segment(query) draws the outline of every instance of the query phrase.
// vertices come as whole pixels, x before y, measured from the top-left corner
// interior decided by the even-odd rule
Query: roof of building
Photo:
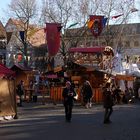
[[[113,34],[120,33],[120,32],[125,35],[126,35],[130,36],[128,35],[140,34],[140,23],[131,23],[129,24],[119,24],[109,25],[108,27],[109,29],[110,27],[109,32],[105,29],[107,29],[106,27],[102,32],[100,36],[103,36],[108,33]],[[85,34],[89,36],[93,36],[92,32],[90,30],[86,25],[85,27],[73,28],[74,29],[69,28],[71,29],[66,29],[65,32],[65,36],[68,37],[82,37],[82,35],[86,35]]]
[[[6,37],[6,32],[4,27],[1,21],[0,22],[0,39],[5,39]]]
[[[16,64],[14,65],[13,65],[10,69],[14,71],[18,70],[25,71],[31,71],[32,69],[27,67],[21,66],[23,65]]]
[[[27,37],[28,35],[28,40],[30,44],[34,47],[39,47],[41,46],[42,48],[42,44],[44,46],[46,46],[46,36],[44,30],[44,28],[42,27],[36,26],[38,25],[30,24],[29,27],[28,33]],[[24,22],[20,21],[22,20],[14,19],[10,18],[7,23],[5,27],[6,29],[9,25],[10,26],[14,25],[18,32],[19,31],[23,31],[25,30],[24,26],[25,26]],[[6,32],[10,32],[9,33],[13,32],[12,27],[11,29]],[[11,34],[6,34],[9,35],[11,36]]]
[[[1,77],[6,76],[15,76],[15,72],[11,70],[2,64],[0,64],[0,76],[3,76]]]
[[[44,28],[35,28],[31,30],[30,30],[28,38],[29,38],[29,42],[33,45],[31,46],[38,47],[46,46],[46,34],[45,36]]]
[[[105,47],[103,46],[97,46],[95,47],[88,47],[84,48],[78,47],[74,48],[70,48],[69,51],[69,52],[73,53],[72,52],[87,53],[100,53],[101,52],[102,53],[104,51]]]

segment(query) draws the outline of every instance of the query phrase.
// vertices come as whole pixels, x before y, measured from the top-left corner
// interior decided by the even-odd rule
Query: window
[[[138,41],[134,41],[134,46],[137,47],[139,46],[139,42]]]
[[[105,44],[106,46],[106,42],[102,42],[103,47]]]
[[[130,47],[130,42],[128,41],[125,42],[125,47]]]

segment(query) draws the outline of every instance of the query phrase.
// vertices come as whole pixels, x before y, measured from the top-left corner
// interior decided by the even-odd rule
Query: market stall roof
[[[97,46],[93,47],[89,47],[81,48],[82,47],[71,48],[70,47],[69,52],[74,53],[74,52],[85,53],[102,53],[104,51],[105,47],[106,46]]]
[[[47,78],[51,79],[55,79],[58,78],[57,74],[50,74],[46,76],[48,77]]]
[[[0,76],[15,76],[15,72],[11,70],[2,64],[0,64]]]
[[[31,71],[33,69],[26,67],[21,66],[23,65],[16,64],[14,65],[9,69],[16,71],[14,70],[18,70],[17,69],[24,71]]]

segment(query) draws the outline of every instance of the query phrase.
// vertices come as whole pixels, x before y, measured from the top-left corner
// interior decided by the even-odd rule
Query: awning
[[[48,77],[47,78],[51,79],[55,79],[58,78],[57,74],[50,74],[46,76]]]
[[[102,53],[104,51],[105,47],[106,46],[99,46],[95,47],[89,47],[83,48],[79,47],[81,48],[78,47],[74,48],[70,48],[69,51],[71,53],[77,52],[82,53]]]
[[[32,69],[28,67],[25,67],[19,64],[14,64],[16,65],[13,65],[10,69],[14,71],[16,71],[18,69],[22,71],[31,71]]]
[[[60,65],[59,67],[55,67],[54,70],[54,72],[58,72],[62,71],[62,67]]]
[[[129,75],[121,75],[117,74],[115,78],[118,80],[123,80],[130,81],[134,81],[134,77]]]
[[[1,77],[6,76],[15,76],[15,72],[11,70],[2,64],[0,64],[0,75]]]

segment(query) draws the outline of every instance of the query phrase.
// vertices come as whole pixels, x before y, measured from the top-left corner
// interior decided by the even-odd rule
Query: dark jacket
[[[103,92],[104,106],[104,108],[109,108],[113,106],[113,98],[111,94],[111,91],[107,89],[106,88]]]
[[[19,84],[18,83],[16,91],[17,95],[22,96],[24,94],[23,85]]]
[[[93,95],[92,89],[90,85],[84,85],[82,89],[82,93],[83,97],[87,98],[91,98]]]
[[[73,105],[74,97],[75,95],[76,97],[76,94],[73,88],[67,89],[69,88],[64,88],[62,94],[62,95],[64,99],[64,105]]]

